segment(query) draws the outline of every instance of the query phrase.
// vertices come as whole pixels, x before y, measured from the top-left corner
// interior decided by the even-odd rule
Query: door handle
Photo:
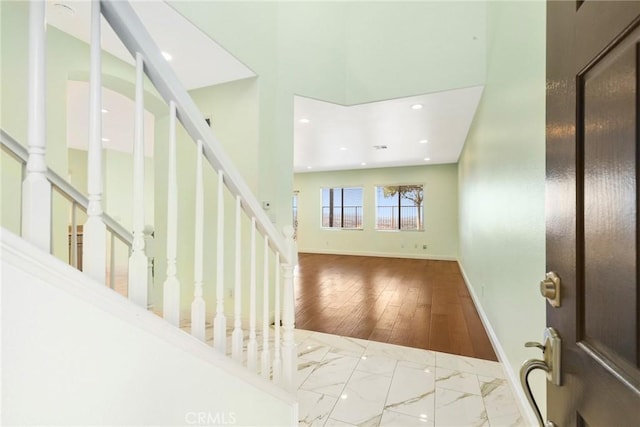
[[[527,342],[524,347],[536,347],[542,350],[544,359],[530,359],[524,362],[520,370],[520,380],[526,396],[535,413],[539,423],[540,427],[552,427],[555,425],[550,421],[544,421],[529,385],[528,380],[529,374],[536,369],[540,369],[546,372],[547,380],[551,382],[555,385],[561,385],[560,364],[561,339],[553,327],[547,327],[544,333],[544,344],[533,342]]]

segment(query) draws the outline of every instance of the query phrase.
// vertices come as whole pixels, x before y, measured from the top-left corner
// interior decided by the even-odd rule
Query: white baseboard
[[[298,253],[308,253],[321,254],[338,255],[361,256],[378,257],[397,258],[420,259],[450,261],[457,261],[456,256],[449,256],[425,254],[419,254],[401,253],[383,252],[357,251],[341,250],[317,249],[305,249],[299,248]]]
[[[508,382],[516,399],[521,414],[524,421],[531,426],[538,426],[537,418],[525,395],[519,380],[519,373],[514,371],[498,338],[491,324],[473,287],[460,261],[457,261],[467,288],[471,296],[477,311],[485,328],[498,359],[502,364],[506,374]]]

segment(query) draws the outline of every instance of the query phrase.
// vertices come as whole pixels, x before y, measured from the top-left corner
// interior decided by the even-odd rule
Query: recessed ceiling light
[[[172,55],[164,51],[161,52],[161,53],[165,60],[170,61],[172,60]]]
[[[418,110],[423,108],[423,105],[418,103],[419,104],[414,104],[410,107],[413,108],[411,109]]]
[[[348,149],[345,147],[340,147],[341,152],[342,151],[346,151]]]
[[[347,399],[348,397],[349,396],[345,393],[346,394],[342,394],[341,397],[340,395],[341,399]]]
[[[424,161],[430,161],[431,160],[430,157],[426,157],[425,156]]]
[[[105,108],[102,108],[101,111],[103,113],[109,113],[109,110]]]
[[[361,165],[362,166],[366,166],[367,163],[366,162],[362,162]]]
[[[299,123],[305,124],[310,123],[310,120],[306,118],[301,118],[300,120],[299,118]]]
[[[312,166],[307,166],[307,169],[312,169]]]
[[[419,141],[420,144],[424,144],[428,143],[428,140],[427,139],[423,139]]]
[[[103,136],[102,141],[104,142],[108,142],[111,140],[108,138],[104,138]]]

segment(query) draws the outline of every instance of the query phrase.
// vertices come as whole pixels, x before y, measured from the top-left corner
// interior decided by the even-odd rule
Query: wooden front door
[[[602,2],[585,1],[552,1],[547,4],[547,197],[546,206],[547,228],[547,270],[556,272],[561,280],[561,307],[555,308],[547,303],[547,325],[556,329],[562,341],[561,385],[547,384],[547,418],[557,426],[640,426],[640,393],[639,284],[640,266],[638,177],[640,121],[640,1]]]

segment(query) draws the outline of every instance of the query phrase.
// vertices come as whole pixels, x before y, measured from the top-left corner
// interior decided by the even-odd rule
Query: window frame
[[[320,188],[320,227],[324,230],[364,230],[364,186],[328,186]],[[326,206],[324,204],[324,191],[328,190],[331,192],[340,189],[340,225],[331,225],[333,217],[332,205]],[[344,201],[344,190],[360,190],[360,204],[356,206],[345,206]],[[345,208],[349,208],[352,207],[356,209],[355,218],[355,226],[351,227],[345,225]],[[329,209],[329,226],[325,225],[324,217],[325,219],[324,210]],[[334,199],[330,195],[330,200]],[[334,209],[337,208],[333,204]]]
[[[413,183],[411,184],[379,184],[374,186],[374,196],[375,204],[374,208],[375,212],[375,230],[385,232],[424,232],[426,229],[424,217],[425,193],[425,183]],[[421,187],[422,198],[417,213],[417,220],[412,220],[420,224],[420,228],[402,228],[402,200],[411,200],[402,197],[400,189],[403,187]],[[378,193],[385,187],[398,187],[396,204],[392,206],[380,206],[380,204]],[[379,213],[381,207],[387,207],[398,208],[392,215],[392,222],[396,222],[395,219],[397,214],[397,227],[393,228],[381,228],[380,225]],[[412,218],[416,218],[415,214]]]

